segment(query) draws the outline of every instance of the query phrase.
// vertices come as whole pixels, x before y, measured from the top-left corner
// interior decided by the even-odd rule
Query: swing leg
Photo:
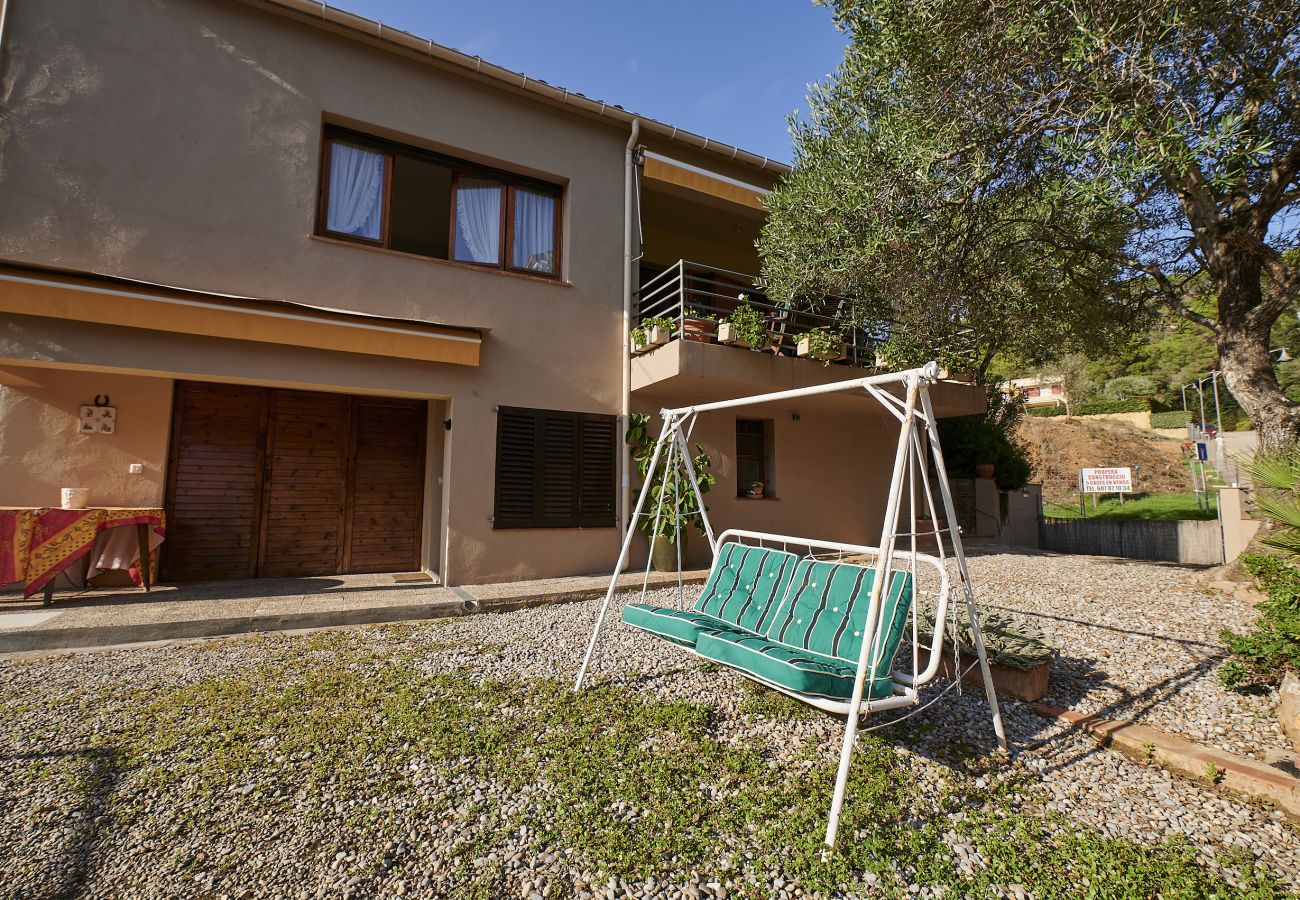
[[[959,527],[947,477],[941,446],[938,439],[937,426],[927,391],[922,390],[921,399],[926,421],[926,427],[931,439],[931,449],[941,496],[948,521],[954,556],[966,596],[968,614],[981,671],[987,701],[990,707],[995,735],[1000,749],[1004,752],[1008,751],[1008,744],[997,698],[987,658]],[[958,635],[953,635],[954,645]]]
[[[824,844],[833,848],[836,842],[839,820],[845,798],[849,773],[865,686],[867,669],[875,665],[874,653],[885,588],[890,571],[908,451],[914,426],[914,412],[920,387],[917,379],[913,377],[907,381],[907,398],[904,412],[900,419],[901,425],[880,542],[880,557],[876,564],[863,640],[855,678]]]
[[[608,610],[617,587],[618,579],[628,556],[631,543],[637,530],[636,525],[643,509],[648,490],[642,490],[628,524],[618,559],[599,613],[574,686],[574,692],[580,691],[597,643]],[[649,467],[650,473],[654,472],[670,431],[674,426],[674,417],[666,415],[663,427],[655,447]]]

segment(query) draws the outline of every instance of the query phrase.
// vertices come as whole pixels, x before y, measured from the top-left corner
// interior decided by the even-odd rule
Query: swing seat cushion
[[[762,637],[722,633],[702,634],[695,647],[700,655],[743,670],[763,680],[795,692],[837,699],[850,699],[869,608],[874,569],[857,565],[803,560],[798,563],[788,595]],[[863,695],[873,700],[893,694],[892,667],[906,624],[912,601],[912,582],[908,572],[894,572],[884,595],[876,645]]]
[[[746,635],[760,634],[775,619],[798,565],[799,557],[787,552],[729,542],[721,547],[699,598],[692,611],[641,604],[626,604],[621,615],[625,622],[677,644],[693,648],[700,634],[725,632]]]
[[[786,595],[800,559],[797,555],[779,550],[728,542],[720,548],[707,580],[694,609],[721,621],[756,634],[762,634],[774,619]]]
[[[759,636],[721,633],[704,633],[697,640],[696,651],[700,656],[749,673],[766,682],[781,686],[796,693],[840,700],[851,700],[855,673],[855,665],[819,654],[787,646]],[[864,697],[868,699],[882,699],[893,694],[893,680],[887,672],[869,680],[864,687]]]
[[[674,643],[687,647],[694,647],[699,637],[704,634],[730,632],[739,635],[749,635],[748,631],[738,631],[730,624],[703,613],[695,611],[661,607],[644,604],[628,604],[623,607],[622,618],[626,623]]]

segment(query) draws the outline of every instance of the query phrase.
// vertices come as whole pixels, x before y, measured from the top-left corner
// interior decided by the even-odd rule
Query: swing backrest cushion
[[[875,574],[873,568],[850,564],[802,559],[797,566],[785,601],[762,633],[770,640],[844,661],[856,666],[861,650]],[[883,677],[891,670],[906,624],[912,601],[913,586],[910,573],[894,570],[883,598],[878,643],[869,671],[876,677]]]
[[[757,634],[763,634],[779,612],[799,563],[798,555],[778,550],[729,542],[721,547],[699,599],[694,607],[696,611]]]

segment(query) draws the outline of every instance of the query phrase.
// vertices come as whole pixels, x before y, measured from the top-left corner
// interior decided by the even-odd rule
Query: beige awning
[[[150,330],[471,366],[478,366],[484,329],[387,318],[280,301],[263,300],[156,285],[105,276],[0,263],[0,313],[36,316]]]

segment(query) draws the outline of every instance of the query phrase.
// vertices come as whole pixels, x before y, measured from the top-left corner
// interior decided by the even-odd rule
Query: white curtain
[[[548,273],[554,273],[554,254],[556,197],[516,189],[514,203],[513,266]]]
[[[487,179],[463,177],[457,181],[456,198],[457,236],[456,247],[456,259],[481,263],[500,263],[501,187],[499,183]]]
[[[334,141],[331,146],[331,165],[327,217],[327,229],[334,232],[379,240],[382,209],[382,189],[384,177],[384,158],[382,154]]]

